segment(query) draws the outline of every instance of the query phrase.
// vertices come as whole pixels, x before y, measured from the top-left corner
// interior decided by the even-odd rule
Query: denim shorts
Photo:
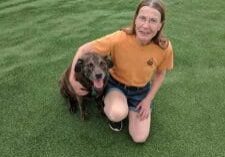
[[[125,84],[120,83],[114,79],[110,76],[108,82],[107,86],[106,87],[106,94],[111,91],[114,90],[120,91],[121,92],[126,96],[128,104],[129,110],[131,110],[137,112],[139,112],[136,109],[137,105],[146,97],[151,88],[150,83],[148,83],[143,87],[130,87],[123,85]],[[153,101],[150,106],[151,109],[152,107]]]

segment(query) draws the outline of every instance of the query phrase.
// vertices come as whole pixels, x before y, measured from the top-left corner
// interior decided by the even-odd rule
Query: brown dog
[[[69,99],[70,107],[70,111],[72,112],[76,112],[77,108],[77,104],[78,104],[80,111],[81,119],[83,120],[86,118],[87,114],[86,106],[83,101],[87,100],[94,97],[97,103],[99,109],[102,109],[103,105],[102,99],[103,95],[103,92],[108,80],[109,75],[108,71],[111,66],[112,68],[112,63],[110,59],[107,57],[103,57],[95,53],[86,53],[79,59],[78,60],[75,66],[75,69],[73,69],[75,72],[76,80],[80,82],[85,88],[89,93],[87,94],[89,95],[81,96],[76,95],[76,94],[69,81],[69,78],[71,69],[71,65],[68,67],[62,76],[60,80],[60,91],[61,93],[64,97]]]

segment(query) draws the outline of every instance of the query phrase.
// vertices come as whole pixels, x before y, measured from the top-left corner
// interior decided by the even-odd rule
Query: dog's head
[[[109,57],[103,57],[95,53],[86,53],[88,54],[84,54],[80,59],[79,58],[75,66],[75,74],[78,81],[85,87],[89,89],[93,87],[97,92],[101,92],[105,86],[108,79],[108,69],[112,67],[112,63]]]

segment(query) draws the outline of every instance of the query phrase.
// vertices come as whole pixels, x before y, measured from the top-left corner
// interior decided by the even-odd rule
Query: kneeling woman
[[[134,142],[141,143],[145,142],[148,137],[150,132],[151,112],[152,101],[163,82],[167,71],[173,69],[173,53],[171,44],[169,40],[163,36],[162,32],[165,20],[165,11],[162,2],[155,0],[143,0],[137,7],[134,17],[133,25],[85,44],[79,48],[73,60],[73,68],[76,63],[78,58],[83,54],[87,52],[97,52],[103,55],[111,55],[113,66],[110,70],[111,75],[104,101],[105,105],[103,110],[110,121],[109,125],[113,130],[118,131],[122,130],[123,125],[122,121],[127,117],[129,122],[129,132]],[[86,95],[87,91],[76,81],[72,77],[74,73],[71,71],[70,81],[75,91],[79,95]]]

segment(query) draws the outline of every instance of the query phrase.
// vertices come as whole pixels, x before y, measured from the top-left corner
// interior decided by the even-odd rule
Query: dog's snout
[[[96,79],[101,79],[102,78],[102,74],[100,73],[98,74],[96,74]]]

